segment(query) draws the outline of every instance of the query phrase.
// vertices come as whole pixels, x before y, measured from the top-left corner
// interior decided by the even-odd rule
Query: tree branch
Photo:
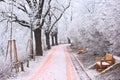
[[[15,3],[12,4],[5,1],[6,4],[11,5],[12,5],[20,10],[21,10],[26,13],[28,14],[28,12],[25,6],[26,5],[23,5],[19,3],[18,3],[14,0],[12,1]]]
[[[60,15],[52,25],[49,31],[49,33],[50,33],[55,24],[59,21],[64,13],[70,6],[71,0],[70,0],[68,6],[65,8],[64,9]]]
[[[12,21],[15,22],[16,22],[21,25],[25,27],[30,28],[30,24],[24,20],[21,20],[17,18],[14,20]]]
[[[50,11],[56,20],[57,19],[57,15],[56,17],[55,14],[51,11]]]
[[[31,0],[26,0],[26,1],[31,9],[32,9],[32,4]]]
[[[2,22],[8,19],[3,19],[1,20],[0,21],[1,22]]]
[[[36,9],[37,4],[37,0],[32,0],[34,8],[35,7]]]
[[[16,7],[24,12],[28,14],[28,12],[25,6],[21,5],[21,7],[14,5]]]
[[[43,26],[45,21],[45,17],[47,16],[50,11],[51,6],[50,5],[50,4],[52,0],[49,0],[48,4],[49,6],[42,20],[39,28],[43,28],[41,27]]]
[[[44,0],[41,0],[41,2],[39,1],[38,11],[36,17],[39,19],[41,19],[42,13],[43,12]]]
[[[23,26],[26,27],[30,28],[30,26],[29,22],[26,22],[28,21],[18,19],[18,18],[14,13],[11,17],[11,14],[4,12],[2,12],[3,15],[7,17],[6,19],[5,17],[6,21],[8,17],[8,20],[12,18],[13,19],[12,22],[14,22],[18,23]]]

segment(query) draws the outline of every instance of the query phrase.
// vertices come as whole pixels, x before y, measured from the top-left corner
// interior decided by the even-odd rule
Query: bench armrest
[[[108,59],[110,60],[105,60],[108,61],[113,61],[113,59]]]

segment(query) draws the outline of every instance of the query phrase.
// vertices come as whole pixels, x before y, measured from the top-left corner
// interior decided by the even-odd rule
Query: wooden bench
[[[85,52],[87,50],[84,48],[78,48],[78,54]]]
[[[113,56],[112,54],[106,53],[105,57],[103,58],[96,58],[96,66],[99,67],[100,72],[101,71],[106,68],[112,65],[113,65],[114,61]],[[97,69],[98,71],[98,68]]]

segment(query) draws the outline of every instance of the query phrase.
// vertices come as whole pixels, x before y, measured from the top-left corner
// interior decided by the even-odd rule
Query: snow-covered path
[[[69,54],[68,56],[67,50],[65,46],[61,45],[62,46],[58,46],[54,47],[47,57],[45,59],[41,65],[40,66],[36,66],[38,67],[37,69],[30,78],[30,80],[49,80],[47,79],[52,80],[79,80],[78,76],[77,75],[76,71],[75,71],[70,59]]]
[[[31,73],[28,75],[24,76],[24,75],[20,77],[22,78],[18,80],[79,80],[79,78],[76,71],[75,70],[69,55],[66,47],[68,45],[58,45],[60,46],[56,46],[52,48],[52,50],[48,53],[40,64],[36,66],[35,67],[32,72],[33,73]]]

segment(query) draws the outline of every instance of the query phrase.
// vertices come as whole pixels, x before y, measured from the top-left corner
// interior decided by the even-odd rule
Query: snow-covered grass
[[[29,61],[29,67],[27,67],[27,63],[22,64],[24,65],[24,71],[21,71],[16,74],[15,72],[14,75],[10,77],[10,76],[5,80],[28,80],[29,77],[28,76],[32,74],[34,71],[35,69],[36,71],[36,66],[39,66],[43,60],[46,55],[51,51],[49,49],[48,51],[44,51],[44,55],[42,56],[35,56],[35,60],[33,60],[33,59]]]
[[[35,57],[35,60],[31,60],[29,61],[29,67],[27,67],[27,63],[24,63],[24,70],[26,70],[24,72],[21,71],[18,73],[17,74],[14,72],[14,74],[12,74],[12,76],[10,76],[11,74],[8,74],[9,76],[5,80],[29,80],[30,78],[36,70],[39,70],[37,68],[39,68],[39,66],[43,63],[44,63],[44,61],[46,58],[45,57],[49,56],[50,53],[52,53],[54,51],[52,50],[54,47],[52,47],[52,49],[49,50],[45,50],[43,53],[45,54],[43,56],[37,56]],[[59,51],[56,52],[61,53],[61,47]],[[55,60],[52,61],[57,61],[56,57]],[[60,63],[62,65],[62,63]],[[63,50],[62,53],[63,53]],[[58,75],[58,74],[55,74]],[[4,79],[4,76],[3,76]],[[9,69],[8,67],[7,67]],[[60,55],[60,54],[59,54]],[[63,54],[64,55],[64,54]],[[59,61],[59,60],[58,60]],[[63,62],[63,61],[62,61]],[[58,66],[58,65],[57,65]],[[59,68],[59,67],[58,67]],[[53,68],[52,68],[53,69]],[[11,72],[11,71],[10,71]]]
[[[13,72],[11,72],[11,67],[10,62],[6,61],[8,62],[5,61],[5,57],[1,56],[0,59],[0,80],[5,80],[10,77],[14,76],[16,74]]]
[[[120,80],[120,65],[119,65],[117,66],[116,66],[110,71],[104,74],[100,75],[96,77],[96,80]]]
[[[29,67],[28,68],[26,62],[24,65],[24,69],[25,71],[24,72],[20,71],[21,72],[17,73],[18,74],[14,76],[7,79],[8,80],[25,80],[26,77],[26,80],[27,80],[28,75],[30,75],[33,71],[34,73],[34,71],[36,67],[36,65],[37,67],[39,63],[40,64],[42,60],[44,57],[45,56],[41,57],[36,57],[35,61],[33,60],[32,59],[29,63]],[[23,76],[24,76],[24,77],[23,78]]]

